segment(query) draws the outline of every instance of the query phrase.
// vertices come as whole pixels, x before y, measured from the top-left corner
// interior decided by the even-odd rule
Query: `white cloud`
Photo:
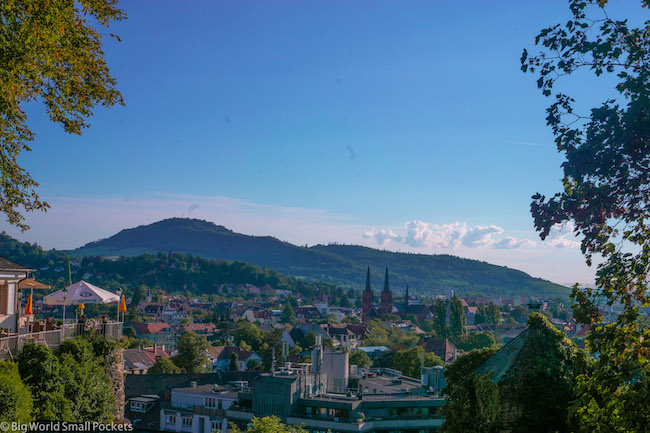
[[[376,240],[379,245],[383,245],[385,243],[390,240],[393,240],[401,243],[402,239],[400,235],[395,234],[392,230],[388,229],[377,230],[373,227],[370,231],[365,232],[361,237],[368,239],[372,238]]]
[[[506,235],[504,238],[498,241],[494,245],[494,249],[515,249],[521,247],[533,247],[537,246],[535,242],[527,239],[519,240],[510,236]]]
[[[501,234],[503,233],[503,229],[497,226],[492,225],[488,226],[478,226],[470,228],[462,240],[464,245],[470,247],[476,247],[492,245],[497,242],[492,236]]]
[[[381,246],[388,242],[401,243],[416,248],[421,248],[429,250],[453,250],[465,247],[469,248],[488,247],[499,249],[512,249],[524,246],[535,246],[535,242],[528,240],[519,240],[511,236],[505,235],[503,228],[494,225],[482,226],[470,226],[466,223],[456,222],[452,224],[439,225],[416,220],[405,222],[402,233],[396,233],[389,229],[379,229],[374,228],[364,233],[362,238],[369,239],[375,239]]]
[[[575,227],[573,221],[569,221],[563,224],[557,224],[552,227],[547,237],[544,241],[544,245],[559,248],[576,248],[580,246],[580,242],[575,240]]]
[[[448,249],[457,247],[460,243],[462,238],[467,232],[467,228],[465,224],[455,223],[454,224],[438,225],[428,223],[417,220],[413,220],[406,223],[404,227],[406,232],[403,238],[403,243],[413,247],[424,247]]]

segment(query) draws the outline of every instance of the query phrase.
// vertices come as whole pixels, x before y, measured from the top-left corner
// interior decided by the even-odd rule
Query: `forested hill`
[[[534,278],[523,272],[474,260],[464,259],[447,255],[429,255],[389,252],[359,246],[337,245],[301,247],[270,237],[259,237],[240,234],[210,222],[193,219],[172,218],[148,225],[124,230],[109,238],[93,242],[70,252],[71,256],[136,256],[144,253],[177,252],[215,259],[235,260],[273,269],[281,273],[330,283],[346,287],[362,288],[365,281],[366,266],[370,263],[374,289],[381,290],[385,265],[390,267],[391,284],[395,292],[401,292],[408,282],[413,293],[432,295],[451,288],[461,293],[479,292],[488,295],[510,296],[515,295],[568,295],[568,288],[543,280]]]
[[[151,254],[145,253],[137,256],[123,257],[116,259],[89,255],[78,261],[73,256],[71,262],[71,280],[75,282],[83,279],[112,291],[123,288],[132,295],[136,287],[143,285],[152,288],[170,291],[188,291],[198,294],[217,294],[221,284],[239,285],[248,283],[261,288],[268,284],[273,288],[289,290],[295,293],[301,293],[312,300],[319,293],[329,294],[332,300],[343,295],[342,289],[323,282],[313,282],[285,275],[273,270],[259,267],[236,261],[216,260],[177,253],[170,254],[164,253]],[[63,252],[54,250],[45,251],[36,244],[23,243],[10,237],[3,232],[0,236],[0,255],[20,264],[36,270],[32,277],[55,288],[62,288],[66,283],[68,255]]]

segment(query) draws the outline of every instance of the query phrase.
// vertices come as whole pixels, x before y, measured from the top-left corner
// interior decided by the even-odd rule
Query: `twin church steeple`
[[[388,266],[386,266],[384,286],[383,290],[381,293],[381,300],[379,312],[382,315],[392,312],[392,293],[390,289]],[[365,289],[363,293],[362,315],[365,319],[374,308],[374,294],[372,290],[370,279],[370,268],[368,265],[367,272]],[[378,313],[375,309],[375,315]]]

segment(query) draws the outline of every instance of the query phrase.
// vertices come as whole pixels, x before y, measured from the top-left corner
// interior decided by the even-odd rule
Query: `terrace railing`
[[[107,338],[114,338],[119,339],[122,335],[122,322],[109,322],[90,328],[77,324],[64,324],[60,329],[11,335],[0,338],[0,360],[12,359],[21,351],[25,344],[30,343],[44,345],[54,350],[65,341],[74,338],[79,335],[101,335]]]

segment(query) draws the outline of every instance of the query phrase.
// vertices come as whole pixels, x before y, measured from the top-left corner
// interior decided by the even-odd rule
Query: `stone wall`
[[[111,382],[111,389],[115,398],[115,402],[113,414],[115,421],[119,422],[124,419],[125,396],[124,381],[124,362],[123,353],[124,349],[120,347],[106,357],[104,365],[106,372]]]

